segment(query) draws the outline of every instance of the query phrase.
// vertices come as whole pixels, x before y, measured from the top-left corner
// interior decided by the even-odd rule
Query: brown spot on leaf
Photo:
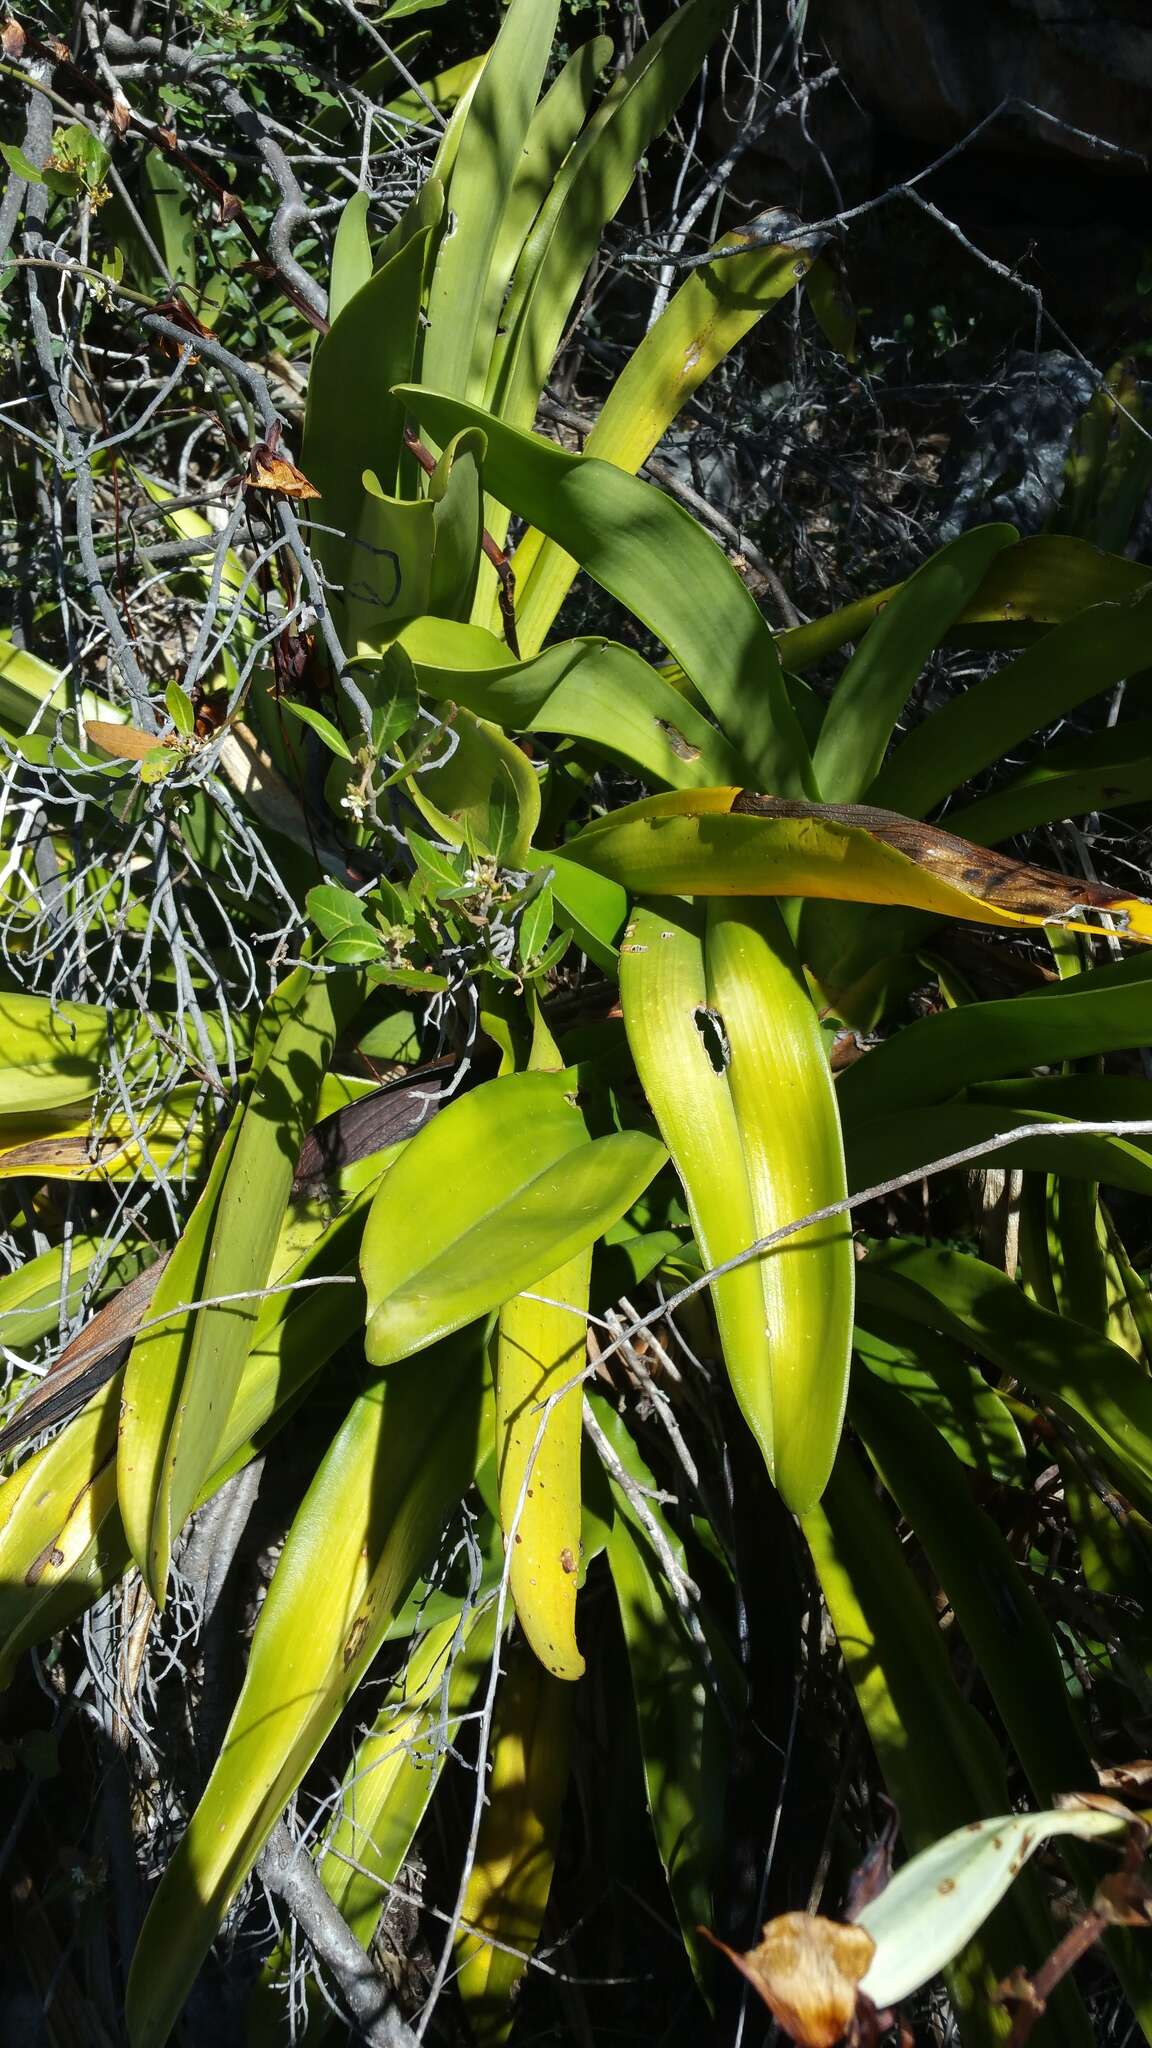
[[[667,721],[657,717],[656,725],[664,735],[673,753],[686,762],[691,762],[700,758],[700,748],[690,743],[680,730]]]
[[[565,1547],[560,1554],[561,1569],[567,1574],[573,1574],[577,1568],[577,1561],[571,1549]]]
[[[367,1614],[362,1614],[357,1619],[345,1643],[343,1651],[343,1666],[346,1670],[354,1659],[362,1645],[369,1626],[369,1618]]]

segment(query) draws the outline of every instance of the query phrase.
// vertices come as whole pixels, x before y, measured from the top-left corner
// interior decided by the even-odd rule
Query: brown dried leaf
[[[133,110],[127,98],[117,90],[113,98],[110,110],[110,116],[114,127],[119,134],[125,133],[131,124],[133,117]]]
[[[1136,1872],[1124,1870],[1105,1877],[1098,1886],[1093,1901],[1093,1909],[1113,1925],[1148,1928],[1152,1923],[1152,1887]]]
[[[218,204],[218,220],[221,225],[227,225],[239,215],[243,208],[243,202],[235,192],[225,191],[221,194]]]
[[[27,40],[25,31],[19,21],[13,16],[9,16],[0,29],[0,46],[6,59],[15,62],[21,57]]]
[[[1018,861],[902,814],[863,805],[814,804],[803,800],[787,800],[743,790],[735,793],[731,813],[782,819],[808,820],[866,834],[909,860],[943,886],[984,905],[1007,920],[1073,923],[1079,911],[1109,912],[1133,937],[1152,938],[1152,907],[1145,900],[1084,878],[1067,877]]]
[[[1099,1784],[1103,1791],[1123,1794],[1141,1791],[1152,1784],[1152,1759],[1139,1759],[1116,1767],[1097,1767],[1096,1773]]]
[[[249,454],[246,481],[248,487],[273,491],[294,499],[316,499],[321,493],[296,466],[277,453],[268,442],[260,442]]]
[[[149,1306],[158,1281],[170,1255],[164,1251],[155,1262],[118,1291],[63,1350],[18,1409],[14,1418],[0,1432],[0,1456],[42,1430],[72,1414],[117,1371]]]
[[[154,311],[190,335],[211,340],[211,333],[175,294],[156,304]],[[167,336],[157,336],[160,348],[169,356],[179,356],[180,346]],[[199,362],[199,356],[193,351],[189,358],[190,363]]]
[[[761,1944],[746,1953],[735,1951],[702,1928],[701,1932],[732,1961],[758,1993],[784,2031],[803,2048],[835,2048],[852,2023],[857,2008],[857,1988],[875,1956],[875,1943],[863,1928],[804,1913],[788,1913],[765,1924]]]
[[[131,725],[89,720],[85,725],[85,732],[92,745],[113,756],[124,759],[144,760],[159,752],[164,743],[155,736],[146,734]]]

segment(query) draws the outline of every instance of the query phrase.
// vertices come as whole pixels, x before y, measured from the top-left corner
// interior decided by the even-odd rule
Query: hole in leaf
[[[695,1022],[714,1072],[719,1075],[726,1071],[731,1061],[731,1048],[722,1018],[717,1011],[705,1005],[698,1005],[694,1013]]]

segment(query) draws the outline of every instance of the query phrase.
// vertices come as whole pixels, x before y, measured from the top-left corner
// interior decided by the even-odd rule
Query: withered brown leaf
[[[85,732],[90,742],[101,750],[118,758],[138,760],[148,758],[164,744],[157,736],[147,734],[130,725],[95,720],[85,722]]]
[[[245,481],[248,487],[272,491],[297,500],[319,498],[320,492],[298,468],[278,452],[279,434],[257,444],[249,454]]]
[[[730,807],[734,814],[798,820],[806,819],[861,832],[892,849],[951,888],[1010,917],[1046,922],[1066,922],[1085,910],[1112,913],[1122,929],[1129,927],[1133,907],[1143,902],[1117,889],[1079,877],[1070,878],[1008,857],[929,824],[869,805],[821,804],[739,790]]]
[[[794,1911],[766,1923],[759,1946],[741,1954],[703,1929],[699,1930],[732,1961],[758,1993],[784,2031],[803,2048],[835,2048],[852,2023],[857,2007],[858,1987],[873,1958],[876,1944],[862,1927]]]
[[[1097,1766],[1096,1775],[1101,1789],[1107,1793],[1131,1794],[1142,1792],[1152,1784],[1152,1759],[1136,1759],[1126,1764],[1113,1767]]]
[[[27,38],[24,28],[16,18],[10,14],[0,29],[0,44],[4,57],[10,61],[17,61],[22,55]]]
[[[320,497],[320,492],[301,471],[283,457],[268,455],[264,444],[260,444],[250,453],[246,481],[247,487],[269,490],[294,499],[314,499]]]

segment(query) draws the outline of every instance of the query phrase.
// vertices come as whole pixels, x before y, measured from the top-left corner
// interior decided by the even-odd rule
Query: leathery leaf
[[[134,1557],[157,1604],[163,1604],[173,1541],[212,1470],[231,1401],[253,1339],[260,1291],[267,1285],[303,1134],[311,1123],[337,1030],[337,1011],[355,997],[352,979],[325,979],[305,965],[295,970],[275,996],[263,1023],[250,1093],[219,1151],[202,1198],[158,1285],[150,1319],[167,1318],[142,1334],[132,1351],[125,1377],[118,1459],[118,1486],[122,1517]],[[179,1314],[181,1304],[240,1296]]]
[[[651,628],[690,678],[751,774],[785,794],[803,791],[810,776],[807,752],[784,682],[772,635],[753,598],[722,550],[689,514],[659,490],[599,459],[571,454],[537,435],[514,430],[481,409],[416,385],[396,388],[431,433],[443,440],[467,427],[481,426],[488,442],[484,484],[490,493],[557,541],[603,586]]]
[[[669,792],[622,808],[585,829],[565,845],[565,858],[589,866],[635,893],[681,892],[705,896],[754,895],[799,896],[881,904],[902,904],[952,918],[1000,926],[1059,924],[1072,931],[1099,932],[1086,911],[1108,912],[1125,937],[1152,942],[1152,901],[1010,860],[918,821],[858,805],[821,805],[728,788]]]
[[[0,1485],[0,1683],[4,1683],[22,1649],[45,1640],[119,1580],[132,1561],[117,1504],[115,1451],[124,1373],[117,1373],[63,1430]],[[200,1493],[205,1500],[262,1447],[333,1353],[364,1324],[364,1299],[353,1272],[369,1198],[361,1194],[277,1279],[336,1277],[347,1284],[276,1293],[261,1301],[252,1346],[234,1394],[218,1450],[216,1467]]]
[[[390,1690],[374,1724],[357,1749],[343,1783],[336,1821],[315,1855],[321,1883],[364,1948],[369,1949],[377,1925],[438,1782],[441,1769],[494,1645],[495,1603],[490,1601],[467,1611],[455,1611],[431,1627],[412,1652],[403,1675]],[[276,1987],[291,1964],[291,1939],[286,1933],[263,1965],[247,2016],[253,2041],[278,2038],[283,1995]]]
[[[933,1613],[858,1462],[845,1447],[822,1505],[804,1518],[803,1528],[867,1731],[899,1814],[904,1841],[915,1853],[973,1818],[1002,1813],[1009,1804],[1003,1769],[990,1731],[957,1687]],[[1035,1965],[1053,1946],[1053,1932],[1038,1888],[1025,1876],[991,1919],[951,1960],[947,1980],[967,2044],[1005,2041],[1011,2028],[1006,2010],[991,2003],[996,1982],[1018,1965]],[[1048,2006],[1052,2042],[1088,2044],[1092,2035],[1074,1989],[1065,1983]]]
[[[831,1079],[815,1012],[775,907],[747,901],[696,907],[664,900],[639,906],[620,951],[620,986],[626,1026],[636,1066],[683,1184],[702,1259],[711,1267],[747,1250],[757,1240],[846,1195],[843,1150]],[[715,1280],[712,1293],[729,1379],[783,1499],[797,1513],[818,1501],[836,1452],[846,1392],[852,1325],[853,1257],[848,1222],[838,1218],[785,1238],[777,1247]]]
[[[1014,527],[990,524],[965,533],[929,559],[898,591],[867,631],[833,692],[814,754],[814,766],[822,795],[833,802],[852,802],[862,795],[877,774],[897,719],[926,660],[978,588],[991,561],[1018,538]]]
[[[954,1336],[985,1360],[1020,1380],[1036,1400],[1052,1407],[1118,1471],[1125,1489],[1146,1514],[1152,1506],[1152,1384],[1129,1352],[1088,1327],[1035,1304],[1004,1272],[969,1254],[893,1239],[869,1252],[857,1275],[864,1321],[873,1304],[918,1324]]]
[[[457,1940],[458,1986],[476,2042],[487,2048],[504,2040],[512,2025],[511,1997],[539,1937],[551,1885],[562,1805],[568,1777],[572,1689],[547,1672],[534,1656],[514,1651],[496,1701],[491,1770],[476,1854],[463,1905],[464,1929]]]
[[[810,251],[784,243],[725,258],[690,274],[616,377],[583,451],[634,475],[656,447],[689,398],[773,304],[796,289],[814,261]],[[542,644],[578,568],[575,559],[534,528],[522,538],[512,562],[519,586],[519,629],[522,647],[531,654]],[[718,245],[726,251],[741,248],[745,233],[737,230]]]
[[[438,1354],[434,1376],[421,1366],[378,1380],[355,1400],[296,1516],[257,1623],[244,1684],[207,1788],[153,1898],[133,1959],[125,2015],[132,2048],[163,2048],[223,1916],[305,1771],[371,1663],[396,1612],[430,1558],[447,1520],[472,1478],[491,1426],[482,1397],[482,1347],[475,1331],[454,1338]]]
[[[370,1306],[365,1350],[372,1364],[388,1365],[500,1305],[577,1255],[630,1207],[665,1160],[663,1148],[644,1132],[624,1131],[591,1141],[576,1098],[575,1072],[514,1074],[483,1085],[454,1101],[418,1134],[388,1174],[374,1202],[364,1237],[361,1266]]]
[[[1089,1841],[1122,1836],[1127,1824],[1123,1813],[1072,1805],[1052,1811],[1002,1814],[964,1825],[909,1860],[859,1916],[859,1923],[875,1942],[875,1952],[859,1987],[881,2010],[897,2004],[946,1967],[982,1926],[1013,1884],[1024,1864],[1049,1840],[1060,1835]]]
[[[729,1732],[717,1665],[710,1667],[700,1642],[692,1637],[675,1602],[664,1571],[626,1495],[613,1486],[616,1510],[608,1532],[607,1553],[623,1628],[637,1716],[649,1813],[684,1944],[695,1974],[702,1976],[698,1931],[714,1914],[714,1888],[723,1860],[729,1763]],[[594,1395],[589,1397],[601,1428],[631,1478],[654,1493],[656,1485],[622,1419],[610,1402]],[[649,1508],[679,1566],[687,1564],[682,1543],[654,1500]],[[732,1687],[731,1707],[739,1708],[738,1688]]]
[[[511,1549],[509,1582],[519,1621],[534,1652],[555,1678],[578,1679],[585,1669],[575,1636],[575,1611],[581,1544],[582,1373],[586,1359],[586,1323],[592,1255],[588,1245],[572,1261],[544,1277],[532,1293],[515,1296],[501,1311],[496,1338],[496,1415],[500,1516],[505,1542]]]

